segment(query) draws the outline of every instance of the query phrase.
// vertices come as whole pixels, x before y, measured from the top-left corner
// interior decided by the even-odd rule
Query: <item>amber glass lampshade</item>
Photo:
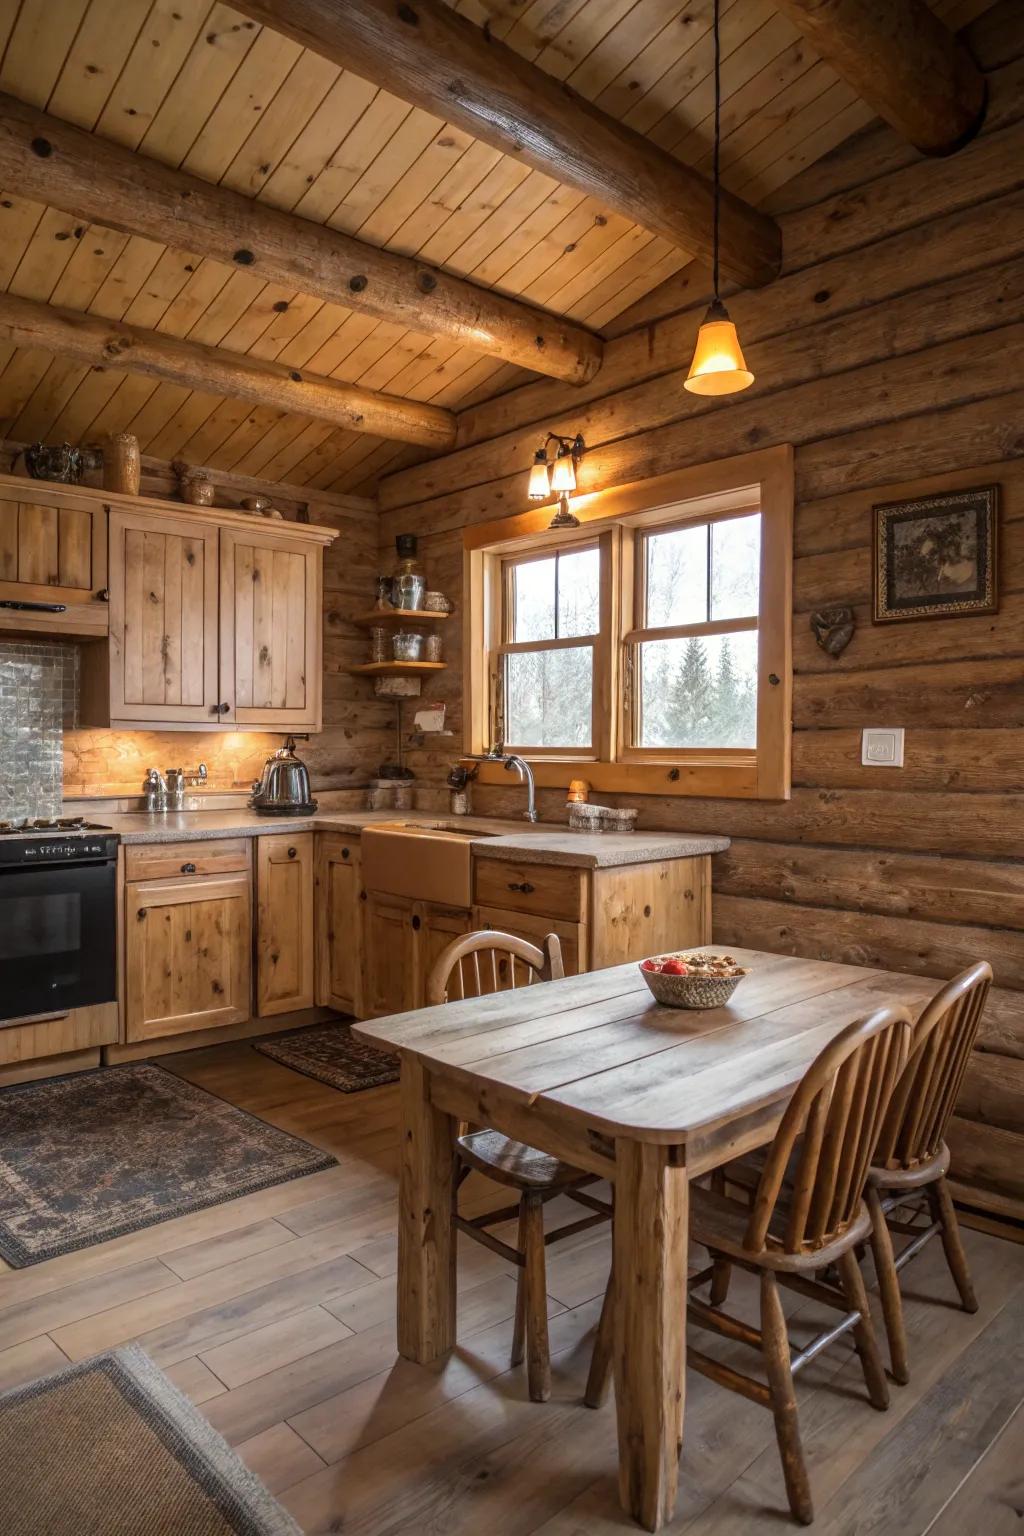
[[[722,395],[741,391],[753,383],[754,375],[747,369],[735,326],[731,320],[725,307],[718,299],[710,305],[700,327],[688,376],[683,385],[688,391],[703,395]]]
[[[545,449],[539,449],[536,454],[530,472],[528,490],[528,495],[531,500],[543,501],[547,499],[551,491],[549,469]]]
[[[573,460],[570,449],[563,447],[559,451],[552,468],[551,477],[551,490],[559,494],[570,492],[576,489],[576,478]]]

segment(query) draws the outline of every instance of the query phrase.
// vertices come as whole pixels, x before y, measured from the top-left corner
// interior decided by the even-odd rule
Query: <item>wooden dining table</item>
[[[727,1006],[705,1011],[678,1010],[656,1005],[635,963],[359,1023],[357,1036],[400,1055],[401,1155],[399,1221],[398,1340],[401,1356],[425,1364],[448,1352],[456,1342],[453,1134],[459,1120],[492,1127],[613,1182],[614,1374],[618,1431],[620,1496],[624,1509],[650,1531],[671,1518],[675,1507],[684,1419],[688,1253],[688,1181],[770,1140],[792,1092],[817,1054],[844,1026],[884,1004],[904,1004],[915,1018],[936,988],[935,981],[857,966],[737,949],[734,958],[749,969]]]

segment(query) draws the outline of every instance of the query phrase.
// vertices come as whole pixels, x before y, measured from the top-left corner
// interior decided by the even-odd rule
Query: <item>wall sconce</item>
[[[576,487],[576,466],[587,448],[582,435],[578,433],[573,440],[549,432],[544,443],[535,453],[529,476],[528,496],[531,500],[544,501],[553,493],[558,496],[559,506],[549,526],[553,529],[579,526],[579,520],[569,509],[570,496]],[[549,459],[549,446],[556,445],[555,458]]]

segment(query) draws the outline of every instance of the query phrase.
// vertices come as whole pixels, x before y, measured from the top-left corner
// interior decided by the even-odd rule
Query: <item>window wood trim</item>
[[[789,798],[791,773],[793,448],[783,445],[573,498],[572,508],[585,529],[593,524],[608,552],[602,563],[602,634],[594,640],[594,725],[592,750],[530,749],[537,785],[559,789],[581,776],[597,791],[780,800]],[[635,541],[628,531],[663,522],[665,528],[737,514],[745,510],[762,511],[759,614],[756,620],[710,621],[707,633],[758,629],[757,749],[660,749],[627,747],[623,670],[632,644],[648,634],[634,627],[636,603]],[[464,529],[464,751],[477,754],[490,747],[494,704],[490,659],[502,642],[494,594],[504,558],[526,553],[523,541],[543,536],[546,551],[581,542],[582,529],[548,532],[551,509],[546,507]],[[479,764],[482,783],[505,783],[501,766]],[[664,519],[665,508],[685,501],[688,515],[670,522]],[[660,628],[649,637],[664,638],[671,632]],[[693,634],[695,626],[677,627]]]

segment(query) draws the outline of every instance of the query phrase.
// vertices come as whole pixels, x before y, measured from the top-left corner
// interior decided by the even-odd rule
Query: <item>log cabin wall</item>
[[[268,494],[287,519],[301,518],[340,530],[340,536],[324,552],[324,652],[323,731],[302,745],[301,754],[309,766],[313,792],[357,790],[359,804],[367,779],[394,749],[394,706],[373,698],[371,683],[349,676],[345,668],[364,658],[366,638],[350,618],[370,606],[377,569],[378,518],[375,504],[367,499],[263,481],[211,470],[218,505],[238,508],[246,496]],[[207,763],[210,789],[221,791],[247,789],[260,774],[267,756],[281,745],[282,735],[248,731],[120,731],[67,728],[64,733],[64,794],[66,798],[101,796],[136,797],[148,767],[183,766],[188,772],[199,760]],[[142,495],[174,500],[178,482],[170,465],[156,458],[143,458]],[[10,474],[17,444],[0,444],[0,468]],[[83,483],[100,484],[97,472],[87,470]]]
[[[681,389],[706,296],[698,269],[690,266],[630,312],[595,381],[575,392],[550,380],[537,381],[462,412],[456,452],[398,473],[382,482],[382,555],[391,560],[396,533],[418,532],[431,584],[460,597],[463,526],[523,511],[532,449],[548,427],[587,438],[580,489],[597,489],[782,442],[796,445],[793,792],[786,804],[638,796],[642,826],[722,832],[733,837],[731,852],[714,860],[715,941],[948,977],[979,956],[991,959],[998,983],[952,1129],[955,1178],[966,1200],[1000,1214],[1024,1217],[1024,327],[1024,14],[1004,3],[973,24],[967,39],[989,77],[990,107],[982,135],[949,160],[925,160],[882,126],[866,131],[791,182],[773,202],[785,235],[781,279],[728,300],[757,383],[748,394],[721,401],[694,398]],[[872,503],[928,491],[998,483],[1002,529],[999,615],[871,626]],[[831,603],[852,603],[859,623],[854,641],[837,661],[818,649],[808,624],[811,610]],[[906,726],[906,766],[901,770],[860,766],[860,729],[876,724]],[[460,637],[452,624],[450,670],[430,685],[460,732]],[[411,754],[425,804],[436,805],[452,752]],[[520,810],[521,790],[476,790],[477,810]],[[542,816],[564,816],[561,793],[541,792]]]

